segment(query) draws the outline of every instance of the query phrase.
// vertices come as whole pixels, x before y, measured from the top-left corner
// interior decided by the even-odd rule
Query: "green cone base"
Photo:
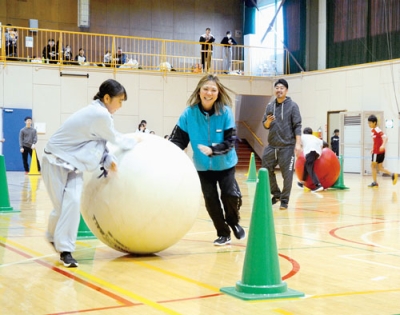
[[[96,239],[96,236],[90,231],[78,231],[77,239]]]
[[[0,214],[5,213],[5,214],[12,213],[17,213],[22,211],[19,210],[13,210],[13,207],[0,207]]]
[[[288,288],[284,292],[274,293],[249,293],[241,292],[237,291],[235,287],[222,287],[220,291],[237,298],[244,300],[260,300],[286,298],[293,298],[304,297],[305,295],[304,293]],[[261,287],[253,287],[250,291],[254,292],[261,291],[259,292],[265,291],[263,292],[272,291],[276,291],[276,288],[269,289],[263,286]]]
[[[342,185],[335,185],[330,188],[339,189],[349,189],[349,187]]]

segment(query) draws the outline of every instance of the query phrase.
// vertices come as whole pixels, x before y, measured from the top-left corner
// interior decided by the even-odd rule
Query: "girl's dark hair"
[[[112,98],[117,96],[124,95],[125,97],[124,99],[126,102],[127,98],[127,93],[125,89],[120,83],[115,80],[111,79],[107,79],[109,80],[104,81],[99,88],[99,90],[95,96],[94,96],[93,100],[103,100],[104,96],[107,94]]]

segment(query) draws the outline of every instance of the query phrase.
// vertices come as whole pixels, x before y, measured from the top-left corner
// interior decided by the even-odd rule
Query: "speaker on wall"
[[[89,11],[90,5],[90,0],[78,0],[78,27],[82,27],[86,28],[90,27]]]
[[[38,20],[36,19],[29,19],[29,24],[30,32],[37,32],[39,27],[38,26]]]

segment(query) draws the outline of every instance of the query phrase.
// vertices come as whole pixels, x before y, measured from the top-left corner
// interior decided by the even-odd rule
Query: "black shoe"
[[[369,185],[367,186],[370,187],[374,188],[374,187],[378,188],[379,187],[378,183],[374,182],[373,182]]]
[[[304,184],[300,182],[297,182],[297,186],[300,188],[304,188]]]
[[[64,265],[66,267],[70,268],[74,267],[78,267],[78,263],[77,262],[72,256],[70,252],[62,252],[60,255],[60,260]]]
[[[284,203],[281,203],[280,208],[278,209],[283,210],[287,210],[288,208],[288,204]]]
[[[222,246],[228,244],[232,243],[231,242],[231,238],[229,237],[222,236],[218,237],[214,242],[214,245],[218,246]]]
[[[280,199],[279,197],[275,197],[275,196],[271,198],[272,205],[276,204]]]
[[[246,234],[243,228],[238,224],[231,227],[234,234],[237,239],[240,240],[245,238]]]

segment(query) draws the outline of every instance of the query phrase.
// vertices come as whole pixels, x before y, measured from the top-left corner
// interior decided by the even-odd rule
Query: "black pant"
[[[30,171],[28,161],[28,153],[30,156],[32,161],[32,154],[33,150],[29,147],[27,147],[23,146],[24,152],[22,154],[23,163],[25,172],[29,172]],[[40,173],[40,166],[39,159],[37,159],[37,164],[38,170]]]
[[[205,52],[201,52],[201,63],[202,61],[203,70],[208,71],[211,65],[211,61],[212,51],[203,51]]]
[[[217,231],[217,235],[228,237],[230,236],[230,231],[229,226],[232,227],[239,223],[240,216],[239,211],[242,204],[242,198],[240,189],[235,178],[235,167],[221,171],[200,171],[198,172],[204,197],[206,208],[213,223]],[[219,198],[217,183],[218,183],[221,193],[221,198]],[[221,205],[222,200],[223,210]]]
[[[270,192],[275,198],[279,198],[282,203],[287,205],[289,202],[292,185],[295,159],[294,152],[294,146],[290,146],[275,148],[268,145],[264,150],[262,160],[262,167],[268,170],[270,185]],[[275,172],[275,169],[278,164],[283,178],[283,187],[282,192],[278,185]]]
[[[314,171],[314,165],[316,160],[318,159],[319,155],[316,151],[311,151],[306,155],[306,159],[304,167],[303,177],[303,181],[305,181],[306,180],[308,175],[310,176],[312,181],[315,186],[318,186],[320,183],[318,178]]]

